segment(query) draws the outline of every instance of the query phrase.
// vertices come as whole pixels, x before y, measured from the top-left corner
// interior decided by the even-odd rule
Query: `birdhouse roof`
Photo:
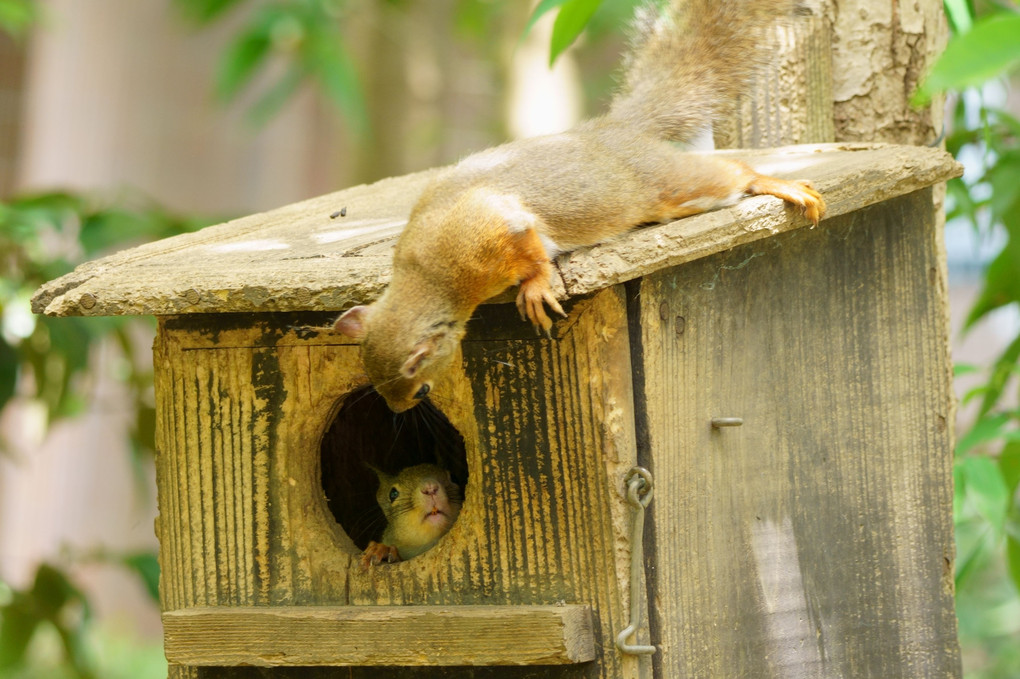
[[[72,272],[41,287],[33,298],[33,311],[55,316],[156,315],[207,313],[339,310],[375,299],[390,279],[392,249],[416,200],[436,170],[354,187],[123,251],[79,266]],[[776,198],[764,196],[745,199],[732,207],[664,224],[636,229],[605,243],[563,255],[557,261],[559,294],[569,296],[584,294],[752,241],[810,225],[806,220]],[[836,145],[830,144],[735,154],[763,172],[783,177],[810,179],[825,197],[830,218],[961,175],[961,167],[945,152],[937,148],[878,145]]]

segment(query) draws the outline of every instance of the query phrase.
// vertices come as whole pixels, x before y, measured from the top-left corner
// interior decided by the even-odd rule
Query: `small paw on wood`
[[[371,541],[363,552],[360,560],[362,569],[367,569],[372,566],[377,565],[384,562],[391,563],[399,562],[401,559],[397,550],[395,547],[372,541]]]
[[[520,289],[516,299],[516,306],[523,320],[529,320],[537,330],[542,329],[547,336],[551,336],[552,321],[545,312],[545,305],[563,317],[567,315],[557,300],[546,278],[540,276],[536,276],[525,280],[520,283]]]
[[[817,226],[821,217],[825,214],[826,206],[821,194],[814,188],[810,181],[804,180],[785,180],[759,174],[748,187],[747,192],[754,195],[773,195],[800,207],[803,214]]]

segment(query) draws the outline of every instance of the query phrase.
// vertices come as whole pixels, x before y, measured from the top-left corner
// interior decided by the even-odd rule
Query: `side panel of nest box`
[[[647,417],[656,482],[653,610],[664,652],[656,657],[663,677],[812,676],[952,677],[960,673],[953,600],[952,407],[945,278],[930,188],[802,230],[744,246],[644,279],[640,290]],[[742,418],[740,427],[712,427],[712,418]]]

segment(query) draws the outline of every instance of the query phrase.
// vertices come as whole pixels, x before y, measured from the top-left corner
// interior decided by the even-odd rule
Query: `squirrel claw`
[[[793,183],[799,186],[800,192],[791,192],[787,200],[801,207],[801,211],[816,227],[825,212],[826,206],[824,200],[821,195],[808,180],[794,180]]]
[[[764,194],[776,196],[799,207],[802,212],[816,227],[826,210],[825,202],[821,195],[808,180],[786,180],[762,175],[758,175],[748,188],[748,192],[754,195],[760,195]]]
[[[545,306],[563,317],[567,316],[549,286],[548,281],[540,279],[536,277],[522,281],[516,300],[516,305],[523,320],[530,320],[538,333],[544,332],[551,339],[552,320],[546,315]]]
[[[398,552],[395,547],[372,541],[370,542],[362,554],[360,561],[362,569],[366,570],[372,566],[378,565],[383,562],[394,563],[401,560]]]

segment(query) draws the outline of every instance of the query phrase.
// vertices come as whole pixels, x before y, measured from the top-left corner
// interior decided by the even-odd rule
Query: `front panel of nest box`
[[[627,507],[622,494],[622,478],[635,459],[629,347],[623,290],[618,286],[573,304],[569,318],[557,321],[552,338],[538,337],[509,304],[484,306],[470,325],[457,368],[433,386],[429,403],[395,416],[366,384],[357,346],[331,330],[326,314],[271,314],[163,317],[156,343],[159,505],[164,610],[217,605],[527,604],[580,603],[591,604],[606,635],[626,625]],[[421,461],[443,465],[463,489],[464,505],[453,528],[432,549],[408,561],[363,568],[359,556],[368,541],[379,537],[384,521],[375,499],[376,477],[369,464],[390,473]]]

